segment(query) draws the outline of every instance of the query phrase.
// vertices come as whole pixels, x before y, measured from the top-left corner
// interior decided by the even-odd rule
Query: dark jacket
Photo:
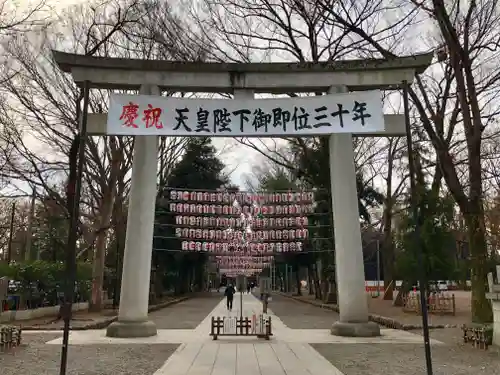
[[[233,298],[234,294],[235,294],[235,290],[233,286],[229,286],[225,288],[224,296],[225,296],[229,298]]]

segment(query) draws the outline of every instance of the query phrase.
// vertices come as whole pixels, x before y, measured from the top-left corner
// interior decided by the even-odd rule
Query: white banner
[[[236,330],[237,330],[236,324],[237,318],[235,317],[224,317],[223,320],[223,333],[226,334],[236,334]]]
[[[310,136],[323,134],[371,132],[384,130],[383,111],[380,90],[329,95],[278,99],[237,99],[233,100],[219,99],[185,99],[168,97],[141,95],[111,95],[107,124],[107,135],[139,135],[235,137],[246,136],[262,137],[269,136]]]

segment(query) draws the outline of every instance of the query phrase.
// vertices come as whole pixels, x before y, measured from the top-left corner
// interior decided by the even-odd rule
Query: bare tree
[[[47,10],[44,0],[25,9],[5,0],[0,0],[0,73],[1,71],[0,85],[11,78],[16,74],[15,70],[10,69],[10,61],[4,52],[2,45],[18,35],[46,25],[43,11]],[[10,155],[11,145],[1,140],[0,148],[4,149],[4,155]],[[0,157],[0,172],[5,164],[5,157]],[[0,183],[2,188],[9,182],[3,179]],[[4,131],[1,127],[0,131]]]
[[[499,108],[492,99],[497,94],[500,75],[496,61],[498,57],[499,23],[498,2],[494,0],[475,1],[464,5],[457,2],[446,3],[442,0],[434,0],[427,2],[400,2],[401,6],[416,17],[425,27],[432,26],[435,33],[426,40],[436,52],[437,59],[432,68],[432,75],[416,78],[416,84],[409,91],[418,119],[435,151],[438,165],[436,182],[442,178],[458,205],[466,223],[471,254],[472,278],[472,319],[479,321],[490,321],[492,316],[489,304],[485,297],[487,252],[484,221],[482,165],[482,143],[486,126],[492,124]],[[320,1],[323,10],[329,10],[335,22],[369,43],[374,54],[388,58],[396,57],[403,50],[383,41],[376,41],[365,28],[339,12],[330,3]],[[458,164],[454,148],[464,144],[463,152],[467,155],[464,164]],[[416,36],[419,25],[414,24],[411,33]],[[409,30],[404,40],[408,41]],[[457,142],[457,136],[464,140]]]
[[[7,260],[8,253],[10,252],[11,260],[20,260],[24,259],[23,244],[25,241],[26,223],[28,215],[28,201],[22,197],[1,197],[0,202],[1,213],[0,218],[0,260]]]
[[[406,185],[407,176],[406,173],[397,175],[397,170],[401,163],[402,153],[406,150],[406,146],[400,138],[387,138],[388,145],[384,165],[378,165],[377,173],[383,179],[385,187],[385,193],[381,225],[381,230],[383,234],[382,246],[384,277],[384,288],[385,286],[384,298],[391,301],[393,300],[394,281],[395,271],[395,260],[393,234],[393,218],[394,208],[400,196]]]
[[[288,61],[331,61],[337,59],[355,57],[379,57],[392,58],[405,53],[405,45],[416,45],[423,49],[436,51],[437,58],[428,75],[417,77],[416,84],[410,90],[416,126],[425,130],[416,135],[419,142],[431,144],[433,149],[429,156],[421,155],[427,166],[434,169],[432,187],[438,191],[443,188],[442,180],[455,199],[467,223],[473,272],[473,315],[475,320],[486,321],[491,318],[491,310],[485,297],[485,261],[487,254],[485,239],[483,200],[483,142],[487,132],[486,128],[493,126],[498,107],[493,99],[498,91],[498,43],[498,0],[483,0],[462,6],[457,2],[445,3],[441,0],[422,2],[399,0],[358,1],[348,0],[337,1],[325,0],[302,2],[291,0],[272,2],[265,0],[205,0],[202,10],[196,13],[198,29],[204,31],[208,40],[216,41],[211,56],[214,60],[243,61],[283,60]],[[282,164],[288,164],[272,146],[241,140]]]
[[[4,99],[1,109],[1,118],[5,131],[4,137],[14,146],[8,162],[7,176],[13,179],[24,181],[46,193],[62,208],[66,209],[66,196],[57,188],[67,180],[67,156],[73,139],[76,133],[82,96],[69,77],[59,71],[51,57],[51,49],[64,41],[67,50],[92,55],[105,53],[105,45],[123,35],[122,29],[129,23],[137,21],[136,3],[130,3],[129,7],[123,8],[118,3],[113,13],[109,4],[88,8],[79,7],[78,12],[63,14],[66,22],[61,26],[51,27],[37,39],[30,34],[13,39],[5,47],[19,73],[5,85],[3,92]],[[85,183],[82,198],[82,219],[79,226],[87,245],[84,250],[95,243],[94,270],[94,286],[102,283],[100,262],[106,246],[106,230],[109,226],[117,176],[121,163],[123,150],[128,150],[125,143],[112,137],[89,138],[85,168]],[[96,112],[102,111],[104,97],[98,92],[94,92],[90,104],[91,111]],[[109,13],[104,18],[104,6]],[[99,295],[92,300],[99,301]]]
[[[330,11],[322,9],[313,3],[285,0],[278,2],[266,0],[205,0],[195,9],[191,9],[191,13],[198,26],[196,32],[204,35],[210,46],[209,57],[217,61],[271,61],[327,62],[350,57],[358,57],[370,44],[335,22]],[[291,169],[297,170],[297,163],[282,152],[284,143],[308,155],[308,149],[327,148],[326,138],[310,139],[298,139],[290,138],[281,140],[238,139],[239,142],[248,146],[274,162]],[[362,23],[369,19],[375,20],[379,15],[392,10],[392,4],[384,8],[382,1],[374,2],[369,1],[344,4],[339,9],[354,22]],[[356,164],[361,172],[363,165],[373,163],[383,155],[379,152],[388,146],[379,139],[359,138],[355,140],[356,156]],[[388,40],[398,33],[398,29],[402,28],[412,20],[411,14],[390,27],[382,23],[368,22],[367,27],[371,36],[376,40]],[[290,96],[305,95],[298,93],[289,93]],[[372,183],[374,178],[369,178],[365,183]]]
[[[34,27],[41,26],[45,26],[46,16],[43,11],[48,9],[44,0],[26,8],[20,7],[14,3],[10,3],[6,0],[2,0],[0,3],[0,36],[13,35],[17,33],[25,32]]]
[[[60,16],[64,21],[53,26],[41,36],[31,35],[11,40],[5,47],[15,68],[20,72],[3,87],[0,109],[0,122],[6,130],[2,137],[13,145],[8,158],[7,169],[2,173],[5,177],[26,182],[51,196],[61,207],[66,208],[66,196],[57,188],[67,180],[67,155],[73,138],[76,132],[82,96],[68,75],[61,72],[52,60],[50,49],[56,49],[93,56],[159,58],[157,51],[161,49],[161,57],[167,56],[167,48],[160,47],[143,32],[150,19],[147,6],[137,1],[112,0],[105,3],[96,3],[71,9]],[[123,193],[118,203],[122,209],[128,193],[133,139],[126,137],[107,136],[103,137],[90,137],[87,142],[84,179],[79,230],[86,242],[78,254],[94,260],[92,308],[101,309],[104,266],[104,260],[109,239],[108,235],[116,196]],[[161,176],[167,176],[182,151],[183,140],[162,139],[160,156]],[[92,89],[89,107],[92,113],[102,113],[106,110],[109,93]]]

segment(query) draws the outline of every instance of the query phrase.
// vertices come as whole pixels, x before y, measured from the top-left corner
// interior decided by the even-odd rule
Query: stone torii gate
[[[270,100],[253,100],[255,93],[285,94],[296,92],[321,92],[329,94],[311,99],[323,106],[334,101],[340,106],[348,100],[365,106],[379,106],[365,127],[331,126],[326,130],[313,129],[309,131],[262,133],[241,131],[236,133],[197,133],[197,135],[218,136],[300,136],[329,135],[331,185],[334,222],[336,267],[340,320],[334,323],[331,330],[332,334],[344,336],[375,336],[381,334],[378,325],[369,321],[365,282],[352,136],[405,136],[405,117],[401,115],[382,115],[380,94],[370,90],[396,90],[412,82],[416,74],[422,73],[431,63],[432,53],[391,59],[341,61],[332,63],[251,63],[237,64],[176,62],[92,57],[53,51],[54,58],[61,70],[71,74],[76,84],[88,92],[89,88],[106,89],[140,90],[136,99],[167,103],[162,117],[165,130],[136,130],[118,123],[119,112],[112,116],[114,96],[111,105],[110,114],[88,114],[88,126],[83,120],[82,135],[135,135],[135,141],[126,238],[118,321],[108,326],[107,335],[113,337],[144,337],[156,335],[157,331],[154,323],[148,320],[148,303],[155,202],[157,187],[158,136],[193,136],[194,133],[172,132],[173,125],[168,113],[174,106],[168,107],[168,103],[176,100],[158,96],[162,91],[177,92],[229,93],[234,95],[234,101],[226,100],[224,106],[234,106],[243,103],[248,107],[265,107]],[[305,106],[309,103],[299,97],[276,101],[284,108],[289,105]],[[206,99],[206,106],[216,108]],[[183,99],[182,106],[188,101],[193,99]],[[89,110],[87,102],[83,111]],[[131,100],[129,95],[123,100]]]

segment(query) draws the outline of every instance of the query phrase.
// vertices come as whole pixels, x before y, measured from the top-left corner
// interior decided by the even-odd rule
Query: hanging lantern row
[[[231,255],[227,256],[216,256],[215,258],[217,262],[221,261],[225,261],[233,259],[253,261],[262,262],[271,262],[274,260],[274,256],[250,256],[240,255],[242,256],[234,255]]]
[[[275,206],[271,205],[261,206],[254,205],[250,206],[228,205],[216,205],[179,203],[169,203],[169,211],[175,213],[200,214],[227,215],[240,215],[241,213],[246,214],[267,216],[272,215],[291,215],[312,214],[315,210],[315,204],[295,205],[281,205]]]
[[[274,256],[270,255],[264,255],[254,254],[250,253],[250,248],[248,247],[249,248],[242,250],[244,251],[231,251],[231,250],[226,254],[228,255],[214,255],[208,254],[210,255],[216,259],[220,257],[223,258],[248,257],[256,259],[264,259],[261,261],[269,261],[271,262],[274,258]]]
[[[252,243],[248,244],[244,243],[222,243],[206,242],[182,241],[181,248],[184,251],[198,251],[222,253],[231,253],[234,251],[239,252],[243,252],[247,255],[255,254],[255,255],[272,252],[301,252],[303,248],[302,242],[292,242]]]
[[[218,217],[186,216],[179,215],[175,217],[175,224],[178,225],[200,227],[222,227],[227,228],[241,227],[246,223],[250,222],[253,228],[294,227],[307,227],[309,223],[308,217],[303,216],[284,218],[250,218]]]
[[[255,269],[257,268],[263,270],[264,268],[268,268],[271,266],[267,265],[268,266],[257,263],[251,263],[245,264],[247,263],[235,264],[231,264],[227,263],[229,264],[219,264],[219,269],[223,268],[226,269]]]
[[[301,229],[258,231],[252,231],[234,230],[230,229],[226,230],[216,230],[184,228],[176,228],[175,233],[176,237],[180,238],[199,239],[225,241],[257,241],[280,240],[284,240],[307,239],[309,236],[309,232],[307,228]]]
[[[261,264],[255,263],[251,263],[247,264],[243,263],[240,263],[236,264],[229,264],[219,265],[225,269],[263,269],[267,267],[268,269],[269,265],[266,266]]]
[[[244,273],[258,273],[262,272],[262,269],[258,268],[222,268],[224,269],[219,269],[219,272],[222,273],[228,273],[237,274],[241,272]]]
[[[222,267],[225,265],[229,265],[234,267],[239,265],[243,267],[244,268],[248,268],[248,265],[253,265],[256,267],[264,268],[265,267],[269,267],[271,263],[270,262],[266,262],[250,261],[233,258],[235,259],[222,261],[217,261],[216,265],[217,264]]]
[[[249,277],[261,272],[261,270],[225,270],[221,271],[218,271],[222,274],[224,274],[227,276],[225,277],[230,277],[232,278],[242,275]]]
[[[176,201],[186,201],[228,203],[236,201],[241,204],[266,203],[284,203],[313,202],[315,193],[311,191],[307,192],[300,192],[266,193],[256,194],[237,192],[238,193],[216,192],[208,192],[180,191],[172,190],[170,193],[170,199]]]
[[[261,267],[259,268],[268,267],[271,265],[271,262],[261,262],[250,260],[251,261],[239,259],[235,257],[232,258],[234,259],[228,260],[219,261],[215,262],[221,267],[224,267],[224,265],[236,266],[239,265],[243,267],[247,267],[250,263],[251,264],[255,265],[255,267]]]

